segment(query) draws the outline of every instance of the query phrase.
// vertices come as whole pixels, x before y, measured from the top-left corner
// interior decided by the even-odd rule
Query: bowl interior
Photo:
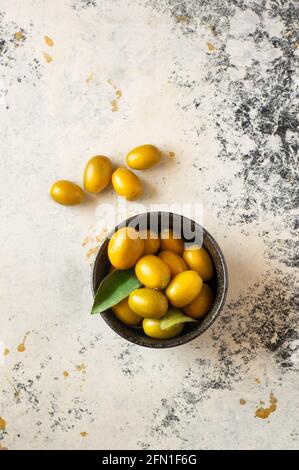
[[[164,229],[171,229],[180,227],[184,227],[184,233],[182,230],[181,235],[185,242],[194,242],[194,238],[190,238],[191,231],[194,234],[196,241],[201,240],[203,245],[210,254],[214,265],[214,275],[212,280],[208,282],[214,294],[214,302],[212,307],[208,314],[201,320],[197,323],[186,323],[182,332],[179,336],[170,339],[162,340],[151,338],[144,334],[142,328],[136,328],[128,327],[115,317],[113,313],[110,309],[100,314],[109,326],[121,336],[131,342],[142,346],[154,348],[161,348],[177,346],[188,342],[203,333],[215,320],[224,302],[227,289],[227,271],[223,255],[218,245],[211,235],[202,227],[195,222],[181,215],[169,213],[158,212],[156,213],[145,213],[130,218],[120,224],[110,233],[101,246],[95,260],[93,268],[92,283],[93,293],[95,294],[103,278],[107,275],[110,265],[107,252],[109,240],[112,234],[121,227],[134,224],[137,228],[152,227],[151,221],[156,217],[158,232]],[[189,230],[187,238],[185,234],[185,226]]]

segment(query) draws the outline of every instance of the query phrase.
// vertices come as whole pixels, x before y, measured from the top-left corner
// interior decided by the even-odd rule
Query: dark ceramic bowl
[[[157,213],[146,213],[132,217],[120,224],[109,234],[100,247],[93,266],[92,279],[92,284],[93,294],[95,295],[101,281],[107,275],[110,265],[107,252],[108,243],[111,236],[116,230],[129,224],[135,223],[135,220],[144,224],[143,226],[149,227],[149,216],[156,216],[159,221],[159,231],[165,228],[171,228],[187,223],[191,227],[192,231],[202,236],[203,245],[209,253],[213,261],[214,267],[214,277],[209,283],[214,295],[214,302],[212,307],[208,314],[201,320],[197,323],[186,323],[182,332],[179,336],[169,339],[164,340],[151,338],[145,335],[142,328],[134,328],[127,326],[115,317],[113,313],[110,309],[100,314],[109,326],[118,334],[130,342],[146,347],[155,348],[167,348],[181,345],[190,341],[199,336],[212,325],[224,305],[227,291],[228,279],[227,270],[223,254],[215,240],[205,229],[195,222],[187,218],[176,214],[159,212]],[[165,225],[165,215],[167,220],[167,227]]]

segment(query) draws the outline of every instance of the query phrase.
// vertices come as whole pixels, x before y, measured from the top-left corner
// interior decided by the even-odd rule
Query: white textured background
[[[298,16],[293,2],[277,1],[113,0],[0,0],[0,121],[1,125],[0,186],[0,263],[1,317],[0,328],[0,416],[7,424],[0,432],[0,446],[15,449],[96,448],[227,449],[298,448],[298,372],[299,354],[298,321],[295,294],[296,265],[298,161],[295,74],[294,67],[299,41],[295,36]],[[47,195],[53,180],[67,178],[81,183],[85,161],[94,154],[106,154],[121,164],[125,153],[136,144],[154,143],[167,153],[163,164],[141,175],[147,183],[142,204],[196,202],[204,206],[204,224],[223,248],[229,267],[230,291],[226,308],[212,329],[188,345],[164,351],[141,349],[116,336],[99,317],[91,318],[90,265],[101,219],[97,204],[117,202],[111,189],[73,209],[56,205]],[[264,421],[254,416],[261,399],[268,407],[271,390],[277,399],[277,411]],[[114,113],[115,88],[123,91]],[[24,353],[16,350],[28,331]],[[45,34],[54,40],[53,48],[44,43]],[[54,59],[49,63],[45,60],[44,51]],[[166,157],[169,151],[176,153],[173,159]]]

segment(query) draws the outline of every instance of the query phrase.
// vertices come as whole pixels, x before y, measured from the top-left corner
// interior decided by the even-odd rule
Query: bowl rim
[[[96,281],[97,269],[103,247],[115,232],[121,228],[126,226],[137,217],[143,217],[149,214],[159,215],[166,214],[176,217],[181,217],[187,219],[192,223],[201,228],[203,233],[203,247],[205,247],[204,239],[207,238],[216,251],[220,261],[223,274],[223,287],[221,291],[221,296],[218,300],[218,306],[214,315],[206,325],[200,329],[196,328],[176,337],[165,340],[155,339],[155,343],[147,343],[142,341],[142,337],[132,336],[128,337],[123,330],[117,329],[111,320],[111,313],[109,309],[102,313],[101,316],[109,327],[116,333],[127,341],[136,345],[153,349],[159,349],[170,348],[180,346],[189,342],[200,336],[215,322],[224,306],[228,290],[228,271],[225,259],[222,251],[219,245],[214,238],[202,225],[190,218],[181,214],[164,211],[146,211],[148,212],[139,213],[129,217],[117,225],[108,233],[99,246],[97,253],[92,265],[91,276],[91,287],[93,298],[97,292]],[[206,248],[210,255],[215,267],[215,261],[210,251]],[[123,324],[131,332],[133,328]],[[217,295],[214,300],[216,300]]]

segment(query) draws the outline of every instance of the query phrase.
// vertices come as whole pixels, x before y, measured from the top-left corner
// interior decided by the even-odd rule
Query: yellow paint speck
[[[266,408],[260,407],[256,410],[255,415],[257,417],[263,419],[267,419],[271,413],[275,412],[277,408],[277,400],[271,391],[270,396],[270,403],[269,407]]]
[[[19,31],[14,34],[16,40],[19,41],[25,38],[24,32],[23,31]]]
[[[5,348],[3,352],[3,355],[6,356],[10,353],[10,350],[7,348]]]
[[[109,85],[111,85],[115,92],[116,99],[113,99],[111,102],[111,111],[113,112],[117,112],[119,109],[117,100],[119,100],[122,96],[122,91],[113,83],[111,79],[110,79],[107,81]]]
[[[276,331],[273,336],[270,340],[271,345],[272,344],[276,344],[278,340],[278,335]]]
[[[88,259],[95,255],[98,251],[99,247],[98,246],[90,249],[89,249],[86,255],[87,259]]]
[[[116,91],[117,88],[113,83],[111,79],[107,79],[109,80],[107,81],[109,85],[111,85]]]
[[[176,17],[175,15],[175,20],[179,23],[187,23],[189,22],[189,18],[185,15],[177,15]]]
[[[81,365],[77,365],[76,368],[77,371],[79,372],[86,373],[86,369],[87,367],[86,365],[82,363]]]
[[[169,157],[172,158],[176,157],[175,156],[175,153],[171,151],[169,153]]]
[[[117,112],[119,110],[117,100],[115,99],[111,101],[111,108],[112,112]]]
[[[209,51],[212,52],[217,48],[210,42],[208,42],[207,45]]]
[[[83,240],[83,241],[81,245],[83,247],[85,246],[94,240],[92,237],[88,236]]]
[[[242,399],[239,400],[240,404],[241,405],[245,405],[247,403],[246,400]]]
[[[5,419],[0,416],[0,430],[5,430],[7,425],[7,423]]]
[[[99,233],[96,237],[96,241],[100,243],[101,242],[103,241],[106,236],[108,231],[107,229],[103,229],[101,233]]]
[[[80,432],[80,434],[83,438],[84,437],[88,436],[88,433],[84,431]]]
[[[43,51],[43,56],[44,58],[47,63],[51,63],[53,60],[53,59],[48,53],[44,52]]]
[[[20,352],[24,352],[26,350],[25,345],[25,343],[29,334],[29,332],[27,332],[23,339],[23,342],[18,345],[17,350]]]
[[[255,381],[258,385],[259,384],[261,383],[261,380],[258,378],[256,378]]]
[[[94,74],[92,73],[87,77],[86,82],[86,83],[90,83],[93,79],[94,78]]]
[[[53,47],[54,43],[54,42],[50,37],[46,35],[45,37],[44,35],[44,40],[46,44],[50,47]]]
[[[68,371],[64,371],[63,374],[64,377],[68,377],[69,376],[69,372]]]

